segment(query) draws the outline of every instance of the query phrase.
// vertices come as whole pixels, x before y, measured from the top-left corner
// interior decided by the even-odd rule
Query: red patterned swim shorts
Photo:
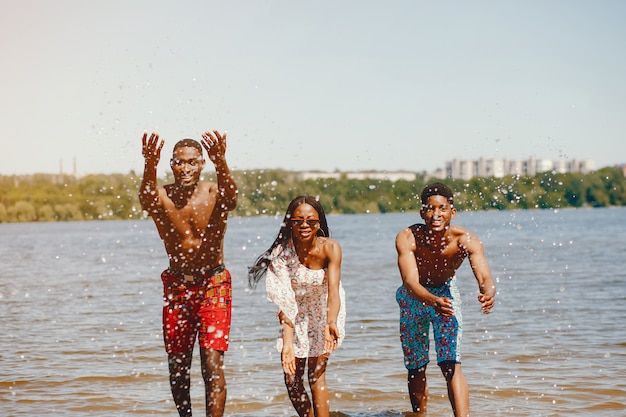
[[[161,275],[164,287],[163,328],[165,347],[167,353],[184,353],[192,350],[197,336],[202,348],[224,351],[228,349],[232,307],[232,286],[230,273],[223,265],[195,276],[186,275],[167,269]]]

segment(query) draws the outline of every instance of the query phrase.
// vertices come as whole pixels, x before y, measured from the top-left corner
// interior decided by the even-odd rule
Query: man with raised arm
[[[231,275],[224,265],[223,245],[228,213],[236,207],[238,191],[226,161],[226,135],[215,131],[202,134],[202,144],[192,139],[183,139],[175,144],[170,164],[175,182],[160,187],[157,183],[157,168],[164,143],[156,133],[143,135],[144,174],[139,194],[142,209],[152,217],[169,258],[169,267],[161,273],[164,291],[163,328],[165,347],[168,357],[171,390],[180,417],[191,416],[190,370],[195,339],[199,340],[202,373],[206,395],[206,416],[223,417],[226,399],[226,384],[224,374],[224,352],[228,349],[232,304]],[[200,180],[205,163],[202,146],[206,149],[208,157],[215,167],[217,183]]]
[[[456,271],[467,257],[479,287],[478,301],[484,313],[490,313],[494,305],[495,287],[481,241],[477,236],[462,227],[450,224],[456,214],[452,191],[443,183],[434,183],[425,187],[421,194],[422,206],[420,212],[424,224],[416,224],[402,230],[396,237],[396,247],[398,255],[398,265],[403,283],[397,290],[396,298],[400,308],[400,332],[405,364],[408,371],[408,388],[413,411],[425,416],[428,392],[426,377],[426,367],[429,361],[429,329],[432,324],[439,366],[446,380],[449,399],[456,417],[469,417],[469,395],[467,383],[461,369],[460,350],[462,323],[460,297],[456,282]]]

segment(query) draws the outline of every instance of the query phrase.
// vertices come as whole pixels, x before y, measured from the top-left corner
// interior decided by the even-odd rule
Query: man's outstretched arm
[[[486,314],[490,313],[494,307],[496,290],[495,283],[491,275],[489,264],[484,253],[484,249],[481,241],[476,236],[468,232],[462,242],[466,247],[468,254],[468,258],[474,275],[477,281],[479,288],[478,300],[481,304],[482,311]]]
[[[228,211],[232,210],[237,206],[238,191],[237,186],[231,173],[225,157],[226,149],[226,139],[227,133],[220,134],[216,129],[212,132],[208,131],[204,133],[202,143],[207,151],[209,158],[214,164],[216,171],[218,191],[219,196],[218,201],[222,209]]]
[[[147,132],[144,132],[142,140],[142,153],[144,157],[144,172],[142,181],[139,192],[139,198],[142,209],[152,215],[159,205],[159,200],[157,178],[157,168],[160,158],[160,154],[165,141],[159,141],[159,135],[153,132],[148,139]]]

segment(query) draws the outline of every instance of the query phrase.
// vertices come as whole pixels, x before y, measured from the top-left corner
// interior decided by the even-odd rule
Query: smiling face
[[[319,214],[312,206],[306,203],[302,203],[293,212],[289,220],[291,227],[293,239],[305,242],[310,241],[314,239],[320,226],[319,219],[320,219]]]
[[[421,209],[420,214],[426,225],[427,229],[433,232],[443,232],[448,229],[451,221],[456,216],[456,210],[450,203],[446,197],[439,195],[431,195]]]
[[[188,146],[181,146],[174,150],[172,159],[170,163],[176,184],[180,186],[187,187],[195,186],[199,181],[202,170],[204,167],[204,161],[201,152],[194,147]]]

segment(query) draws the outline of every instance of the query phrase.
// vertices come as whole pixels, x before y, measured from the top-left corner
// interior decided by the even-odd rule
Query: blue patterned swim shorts
[[[457,285],[455,276],[448,283],[440,287],[426,288],[432,295],[451,298],[455,316],[449,317],[438,315],[434,307],[425,305],[411,296],[402,284],[396,292],[396,299],[400,308],[400,335],[404,356],[404,362],[407,369],[414,370],[425,367],[429,362],[429,329],[432,322],[438,364],[450,361],[460,363],[460,346],[462,331],[462,317],[460,296]]]

